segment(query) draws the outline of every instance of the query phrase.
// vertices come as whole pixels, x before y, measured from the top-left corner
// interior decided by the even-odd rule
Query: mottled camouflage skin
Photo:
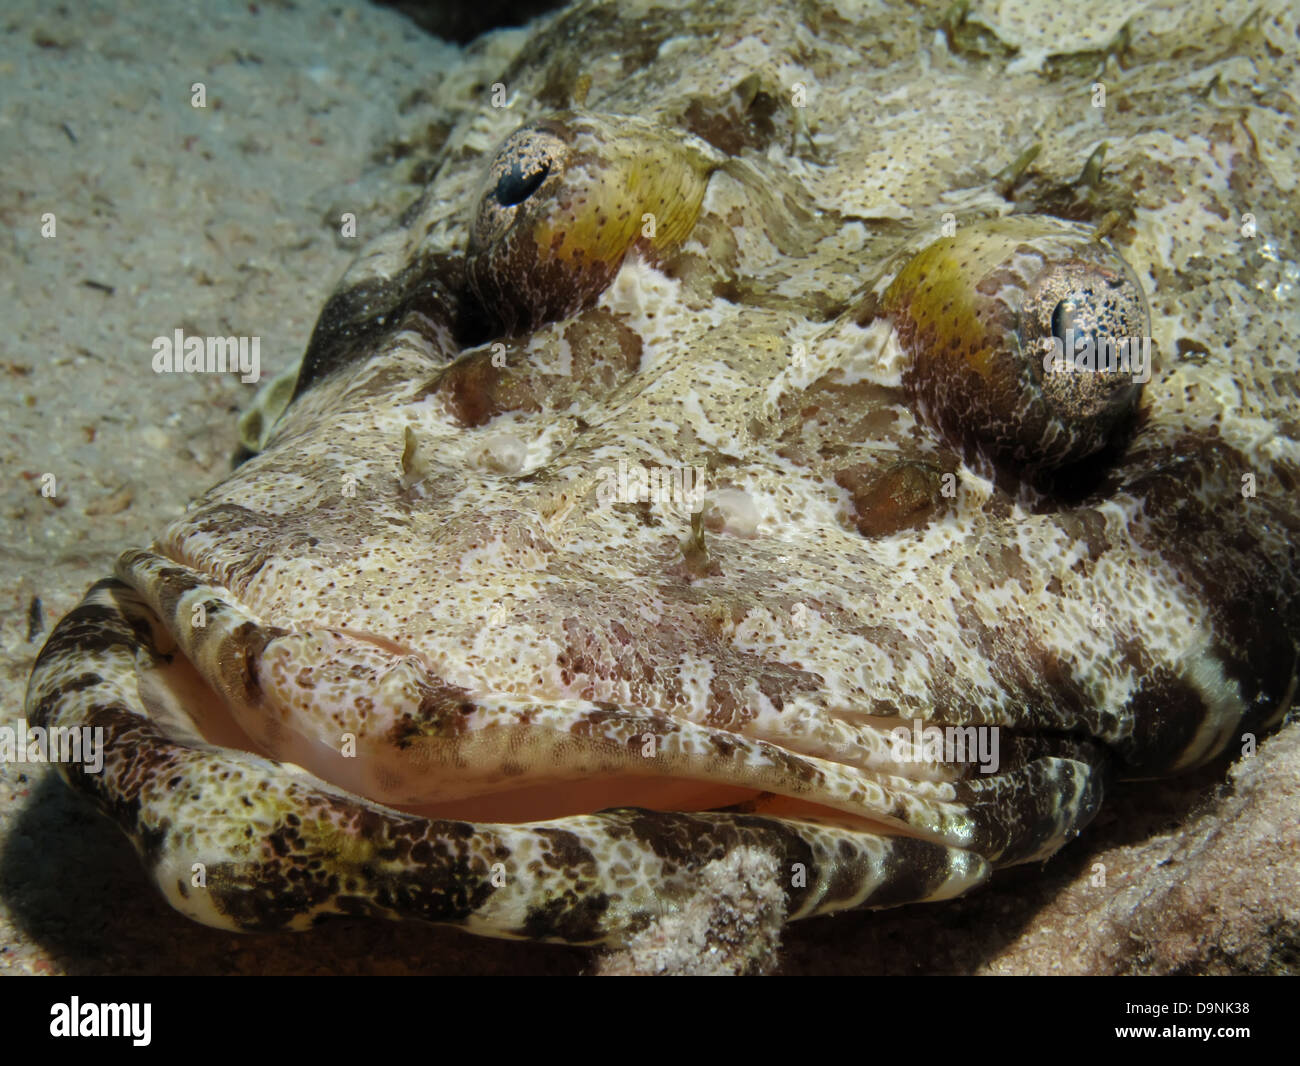
[[[691,896],[703,865],[747,847],[777,857],[789,917],[957,896],[1007,864],[1048,857],[1088,824],[1112,776],[1153,776],[1200,764],[1282,719],[1295,693],[1300,614],[1296,279],[1295,12],[1274,4],[1239,28],[1205,3],[1153,5],[1123,24],[1118,8],[1026,20],[1017,6],[944,20],[943,5],[762,2],[715,8],[586,4],[543,21],[507,69],[481,72],[511,87],[513,109],[476,108],[454,127],[425,196],[360,256],[321,314],[290,403],[257,453],[143,551],[130,551],[53,633],[32,673],[27,714],[36,724],[103,727],[108,748],[103,773],[64,772],[127,832],[170,903],[198,920],[234,929],[300,928],[328,913],[423,919],[497,936],[618,944]],[[1156,356],[1150,383],[1050,421],[1016,326],[1019,301],[1052,262],[1127,263],[1141,288]],[[1000,727],[999,772],[898,751],[889,734],[913,722]],[[708,501],[699,520],[680,507],[607,498],[618,463],[703,471]]]

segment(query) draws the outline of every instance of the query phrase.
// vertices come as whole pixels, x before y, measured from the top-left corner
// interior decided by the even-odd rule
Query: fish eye
[[[554,186],[562,174],[568,151],[567,145],[554,127],[533,123],[516,130],[498,148],[487,169],[480,187],[477,210],[471,229],[469,250],[471,256],[484,253],[505,236],[520,215],[522,205],[536,196],[550,177]]]
[[[518,334],[574,314],[593,303],[613,279],[628,252],[635,249],[652,261],[680,245],[694,226],[715,161],[680,136],[646,121],[627,117],[565,112],[525,125],[507,137],[491,158],[480,185],[466,258],[467,279],[481,313],[505,334]]]
[[[883,302],[909,358],[903,382],[921,418],[954,446],[1026,473],[1063,467],[1098,453],[1117,436],[1134,411],[1150,369],[1149,313],[1140,282],[1118,253],[1083,226],[1046,217],[1017,216],[968,225],[924,248],[903,266],[885,292]]]
[[[1079,261],[1056,264],[1044,271],[1027,292],[1020,316],[1021,344],[1029,351],[1060,353],[1067,358],[1054,360],[1030,360],[1044,399],[1062,418],[1082,420],[1103,418],[1109,410],[1119,414],[1130,404],[1140,386],[1121,369],[1122,359],[1107,359],[1117,345],[1139,344],[1148,332],[1148,318],[1141,286],[1117,255],[1113,264]],[[1069,356],[1082,350],[1094,353],[1092,372],[1081,372]]]

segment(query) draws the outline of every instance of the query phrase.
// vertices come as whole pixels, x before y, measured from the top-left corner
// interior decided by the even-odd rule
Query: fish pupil
[[[1067,332],[1074,327],[1076,309],[1072,299],[1066,298],[1057,303],[1052,313],[1051,320],[1051,333],[1064,347],[1067,343]],[[1068,352],[1068,348],[1064,349]]]
[[[503,207],[514,206],[529,198],[543,182],[548,175],[550,167],[548,163],[541,164],[539,169],[529,174],[525,174],[518,162],[512,164],[510,169],[500,177],[494,192],[497,202]]]
[[[1072,355],[1071,344],[1085,344],[1085,338],[1091,338],[1095,346],[1101,342],[1099,317],[1088,304],[1088,299],[1092,294],[1085,291],[1071,293],[1056,304],[1051,317],[1051,333],[1060,343],[1067,358]]]

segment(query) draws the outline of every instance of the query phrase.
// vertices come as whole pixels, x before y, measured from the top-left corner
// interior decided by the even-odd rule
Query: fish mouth
[[[955,791],[959,769],[875,760],[855,761],[850,752],[818,751],[806,739],[721,729],[649,708],[580,699],[551,699],[464,689],[441,678],[425,656],[381,634],[338,629],[287,630],[254,618],[209,577],[150,552],[126,553],[118,570],[152,607],[153,640],[160,653],[139,674],[139,692],[152,718],[179,740],[249,752],[305,771],[321,781],[383,806],[420,817],[506,824],[532,822],[627,807],[686,812],[726,811],[828,823],[881,835],[913,836],[958,848],[969,844],[969,825]],[[872,727],[880,742],[897,723],[888,721]]]
[[[273,636],[250,663],[267,695],[261,702],[231,701],[220,677],[209,677],[177,647],[167,659],[141,672],[139,692],[154,718],[161,722],[188,722],[204,743],[251,753],[300,768],[324,782],[395,810],[427,818],[508,824],[534,822],[627,807],[686,812],[726,811],[819,821],[883,835],[934,836],[882,810],[869,816],[850,777],[882,775],[788,751],[766,740],[684,722],[644,708],[576,700],[555,700],[473,692],[449,685],[434,674],[423,657],[378,635],[333,631]],[[346,640],[351,649],[376,650],[388,658],[388,673],[373,680],[363,696],[384,719],[384,726],[358,735],[347,729],[320,730],[337,709],[318,699],[290,703],[275,687],[275,676],[284,674],[285,642],[314,642],[326,637]],[[420,702],[384,701],[394,687],[420,693]],[[294,678],[315,683],[299,669]]]
[[[253,930],[304,929],[336,913],[451,924],[489,935],[589,943],[619,943],[706,888],[714,864],[743,854],[762,859],[766,878],[779,869],[784,921],[842,910],[950,898],[986,880],[995,866],[1045,858],[1092,818],[1101,800],[1103,764],[1081,744],[1035,736],[987,780],[906,778],[841,757],[840,761],[802,752],[784,738],[720,730],[642,708],[472,692],[450,685],[407,649],[375,634],[281,629],[251,615],[211,576],[150,551],[136,551],[119,559],[118,577],[99,582],[53,632],[33,670],[26,706],[37,725],[77,724],[105,730],[103,773],[64,766],[64,779],[94,800],[132,840],[159,888],[177,910],[211,926]],[[345,717],[344,691],[380,698],[386,717]]]
[[[1106,754],[1087,738],[1008,730],[1000,764],[983,773],[971,760],[958,764],[896,739],[899,723],[863,715],[834,721],[834,733],[811,736],[784,714],[749,721],[742,732],[717,728],[686,717],[612,703],[469,691],[441,678],[427,659],[384,636],[336,629],[288,630],[257,619],[208,575],[151,552],[133,551],[119,559],[119,577],[134,588],[151,611],[154,640],[167,643],[138,687],[154,722],[188,746],[222,746],[263,755],[285,772],[300,774],[372,806],[433,822],[526,827],[628,809],[757,818],[789,827],[805,823],[874,839],[898,837],[1008,865],[1045,858],[1097,810],[1103,785]]]
[[[323,781],[390,808],[422,817],[476,822],[519,823],[584,814],[608,808],[629,807],[679,811],[698,811],[734,808],[756,809],[757,802],[772,795],[698,779],[613,772],[585,779],[556,773],[548,781],[540,772],[534,779],[522,765],[505,759],[498,763],[505,780],[496,784],[468,771],[469,756],[454,757],[436,782],[426,782],[427,796],[401,789],[399,782],[410,779],[395,772],[397,764],[419,760],[421,738],[393,742],[387,752],[351,755],[318,741],[312,742],[288,729],[268,730],[260,743],[241,724],[238,716],[186,656],[178,653],[167,663],[141,672],[141,696],[156,720],[174,722],[187,715],[201,740],[219,747],[243,751],[299,767]],[[518,745],[519,737],[502,745],[506,752]],[[512,784],[509,778],[537,781],[531,784]]]

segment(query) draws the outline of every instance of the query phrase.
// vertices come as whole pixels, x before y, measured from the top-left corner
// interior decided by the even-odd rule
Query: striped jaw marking
[[[1297,512],[1296,314],[1277,297],[1295,255],[1286,233],[1251,243],[1231,220],[1286,203],[1257,139],[1188,86],[1172,55],[1219,56],[1196,8],[1125,69],[1142,91],[1106,118],[1114,178],[1082,189],[1071,181],[1083,161],[1057,148],[1016,181],[995,178],[987,144],[1079,145],[1077,92],[1057,80],[950,55],[907,4],[852,39],[829,17],[788,55],[769,43],[797,15],[767,1],[739,6],[722,49],[707,12],[674,11],[657,59],[624,78],[596,63],[586,110],[475,114],[451,134],[437,179],[399,225],[367,247],[324,308],[286,409],[267,420],[262,448],[143,551],[130,551],[53,633],[32,674],[27,716],[39,724],[104,728],[104,771],[64,770],[126,830],[172,905],[204,923],[242,929],[300,928],[329,913],[422,919],[498,936],[620,944],[695,899],[721,868],[772,889],[763,899],[783,918],[957,896],[1005,865],[1048,857],[1092,819],[1112,775],[1153,776],[1201,763],[1282,717],[1294,693],[1300,614]],[[1150,376],[1045,363],[1052,343],[1121,336],[1154,353]],[[541,31],[613,56],[640,30],[581,7]],[[901,25],[926,57],[923,94],[893,106],[901,70],[860,42],[893,39]],[[532,46],[510,75],[519,100],[539,100],[556,73]],[[788,106],[780,72],[806,62],[818,108]],[[1225,64],[1215,90],[1260,122],[1258,95]],[[736,41],[764,52],[752,79],[735,75]]]

